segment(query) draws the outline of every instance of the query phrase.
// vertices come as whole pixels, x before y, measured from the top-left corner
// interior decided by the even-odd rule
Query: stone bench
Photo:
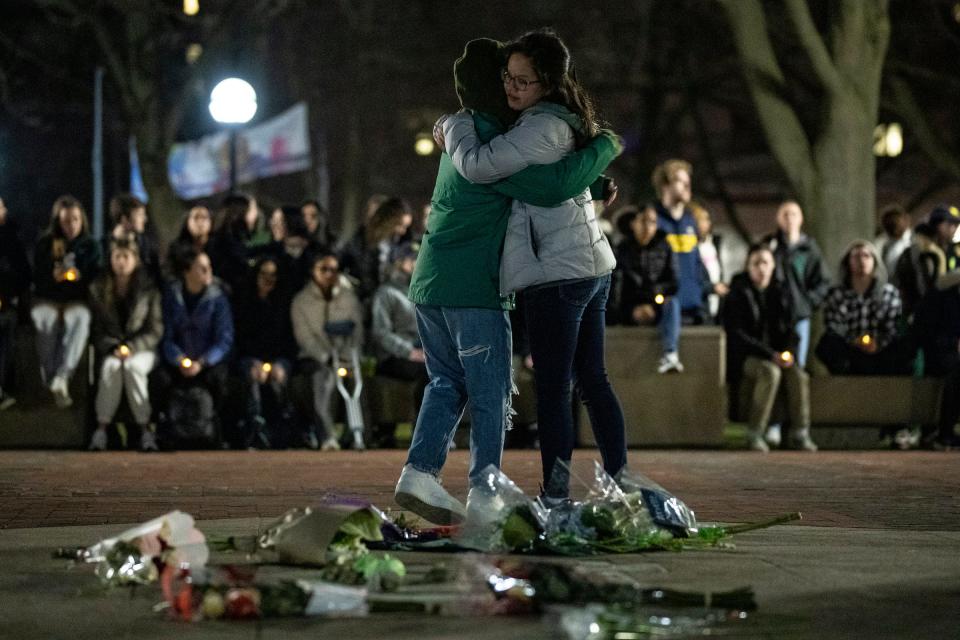
[[[810,380],[811,408],[811,422],[815,425],[863,425],[867,426],[901,424],[935,424],[938,418],[942,380],[935,378],[915,378],[903,376],[812,376]]]
[[[607,373],[625,411],[627,446],[689,446],[712,447],[721,445],[726,421],[726,336],[720,327],[710,326],[682,327],[679,354],[686,370],[682,373],[658,374],[656,368],[662,353],[659,331],[651,327],[615,327],[607,327],[605,348]],[[596,444],[585,409],[580,414],[580,443],[587,445]]]

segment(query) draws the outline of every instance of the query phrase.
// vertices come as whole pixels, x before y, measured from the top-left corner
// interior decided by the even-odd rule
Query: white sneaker
[[[320,446],[320,451],[339,451],[341,447],[338,441],[335,437],[331,436],[324,440]]]
[[[818,452],[818,447],[808,434],[804,434],[794,439],[793,438],[791,444],[793,449],[801,451],[814,452]]]
[[[105,430],[101,429],[97,429],[93,434],[87,450],[94,451],[105,451],[107,447],[107,435]]]
[[[63,376],[57,375],[52,380],[49,387],[57,407],[62,409],[69,408],[73,404],[72,399],[69,394],[68,383],[67,379]]]
[[[684,367],[680,360],[677,352],[666,352],[661,358],[658,363],[657,372],[661,374],[672,372],[681,373],[684,371]]]
[[[430,474],[419,471],[408,464],[404,466],[395,490],[395,501],[401,506],[431,522],[440,525],[458,524],[463,521],[466,515],[466,510],[463,504],[444,489],[437,478]]]
[[[9,395],[0,396],[0,411],[4,411],[10,408],[16,404],[16,399]]]
[[[782,441],[781,426],[778,424],[768,426],[768,427],[764,435],[764,439],[770,447],[779,447]]]
[[[750,450],[768,453],[770,450],[769,446],[761,435],[756,435],[754,436],[750,436],[748,440],[748,445]]]
[[[143,427],[140,440],[140,450],[143,452],[154,452],[158,451],[158,446],[157,446],[155,433],[147,427]]]

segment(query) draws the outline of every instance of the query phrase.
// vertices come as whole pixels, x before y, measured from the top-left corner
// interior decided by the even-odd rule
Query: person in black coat
[[[15,400],[9,392],[12,369],[12,359],[18,315],[18,308],[24,295],[28,293],[31,282],[32,275],[25,247],[19,236],[19,225],[9,217],[4,201],[0,197],[0,410],[5,410],[14,404]]]
[[[960,440],[955,433],[955,428],[960,416],[960,284],[943,289],[934,289],[925,297],[917,311],[916,324],[921,340],[927,374],[942,377],[944,381],[937,433],[923,439],[937,450],[960,449]]]
[[[750,391],[747,417],[749,445],[752,450],[768,451],[769,447],[763,437],[781,384],[785,384],[792,431],[791,441],[797,449],[816,452],[817,447],[810,438],[809,377],[796,360],[796,350],[800,340],[793,326],[793,317],[788,295],[775,278],[776,260],[767,245],[754,245],[748,253],[746,271],[734,276],[724,310],[724,326],[727,336],[727,369],[730,381],[731,407],[737,407],[742,385],[750,385]]]
[[[616,251],[620,322],[625,325],[646,325],[659,326],[663,348],[663,355],[658,365],[658,372],[664,373],[671,371],[682,372],[683,366],[679,359],[678,349],[681,321],[679,301],[676,295],[678,288],[678,272],[677,259],[666,238],[666,233],[657,227],[657,212],[651,204],[639,212],[629,209],[618,216],[617,225],[624,238],[618,245]]]
[[[299,207],[285,205],[275,209],[270,219],[270,225],[273,242],[253,250],[253,254],[259,259],[268,256],[275,260],[280,270],[280,278],[290,292],[300,291],[310,279],[310,271],[315,257],[324,251],[324,248],[312,239],[303,213]]]
[[[34,253],[35,293],[31,316],[37,332],[36,339],[42,378],[50,390],[58,407],[66,408],[72,405],[69,389],[69,382],[79,363],[87,343],[91,321],[91,314],[87,303],[89,285],[98,275],[101,262],[100,246],[90,233],[86,214],[80,202],[74,197],[66,195],[58,198],[54,204],[49,228],[38,240]]]
[[[282,273],[276,260],[270,256],[264,256],[257,261],[252,270],[252,281],[235,297],[235,354],[238,368],[246,390],[246,412],[241,433],[245,445],[267,447],[282,444],[294,414],[288,392],[292,364],[297,353],[290,316],[291,291],[282,278]]]
[[[113,197],[108,205],[113,227],[109,234],[103,235],[101,248],[105,263],[108,263],[113,241],[125,242],[130,234],[134,235],[138,248],[140,269],[149,276],[155,285],[159,286],[162,280],[159,251],[159,243],[155,231],[149,222],[146,204],[131,193],[122,193]]]
[[[247,195],[236,192],[227,196],[222,204],[219,225],[211,238],[207,249],[213,269],[213,273],[228,287],[230,294],[241,289],[248,278],[249,269],[254,250],[268,241],[268,236],[260,228],[260,216],[257,200]]]

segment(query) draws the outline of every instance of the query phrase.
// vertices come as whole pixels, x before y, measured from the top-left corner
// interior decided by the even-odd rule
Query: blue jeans
[[[423,346],[429,378],[406,462],[421,472],[438,475],[444,465],[451,440],[465,408],[469,406],[471,421],[471,458],[469,477],[472,486],[480,484],[483,470],[489,465],[500,467],[505,433],[509,423],[512,382],[511,358],[512,340],[509,317],[506,311],[476,308],[460,308],[416,305],[416,314],[419,334]]]
[[[578,384],[581,396],[588,411],[593,431],[607,472],[613,476],[626,465],[626,446],[623,411],[606,375],[604,348],[605,324],[605,310],[610,288],[610,275],[605,275],[594,279],[533,289],[524,292],[527,325],[536,383],[538,426],[540,438],[545,493],[550,497],[566,497],[569,492],[569,476],[561,470],[554,471],[558,459],[568,465],[571,458],[575,439],[571,397],[574,378]]]
[[[679,339],[681,328],[681,310],[679,300],[676,296],[671,296],[663,305],[659,325],[662,345],[664,353],[677,352]]]
[[[798,321],[795,326],[795,330],[799,337],[799,344],[797,348],[796,361],[803,368],[805,368],[809,349],[810,339],[810,318],[805,318]]]

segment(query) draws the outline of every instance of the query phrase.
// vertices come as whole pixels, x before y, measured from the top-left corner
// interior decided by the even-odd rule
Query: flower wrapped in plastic
[[[180,511],[173,511],[136,526],[86,548],[57,551],[59,557],[69,557],[81,562],[96,563],[96,573],[106,585],[146,584],[156,581],[164,566],[203,568],[209,559],[209,550],[203,533],[196,528],[193,517]]]
[[[541,530],[538,523],[541,517],[534,512],[541,508],[532,500],[504,473],[491,464],[484,469],[482,483],[472,487],[465,520],[456,539],[457,543],[466,548],[489,552],[513,552],[532,551]]]
[[[399,586],[405,575],[405,566],[398,558],[370,553],[367,543],[383,541],[385,528],[394,537],[399,536],[393,523],[378,509],[369,503],[350,499],[337,498],[326,500],[315,507],[292,508],[272,523],[258,536],[235,536],[215,541],[216,549],[223,551],[243,551],[255,555],[263,561],[295,565],[320,567],[324,580],[349,584],[364,584],[376,591],[392,591]]]
[[[235,620],[253,620],[268,618],[319,616],[349,617],[366,615],[368,611],[367,590],[361,587],[352,587],[315,580],[256,581],[256,571],[248,568],[227,566],[211,570],[178,569],[169,565],[163,573],[162,586],[167,605],[174,616],[182,620],[193,621],[222,619]]]
[[[593,479],[586,485],[587,495],[583,501],[568,500],[549,507],[541,500],[531,500],[501,471],[492,466],[485,470],[483,484],[472,488],[466,519],[456,540],[461,546],[476,550],[500,553],[552,553],[575,556],[602,553],[629,553],[650,550],[677,550],[721,545],[730,535],[799,519],[799,514],[790,514],[764,522],[726,527],[699,525],[692,510],[678,498],[653,481],[638,473],[623,470],[615,480],[596,462]]]

